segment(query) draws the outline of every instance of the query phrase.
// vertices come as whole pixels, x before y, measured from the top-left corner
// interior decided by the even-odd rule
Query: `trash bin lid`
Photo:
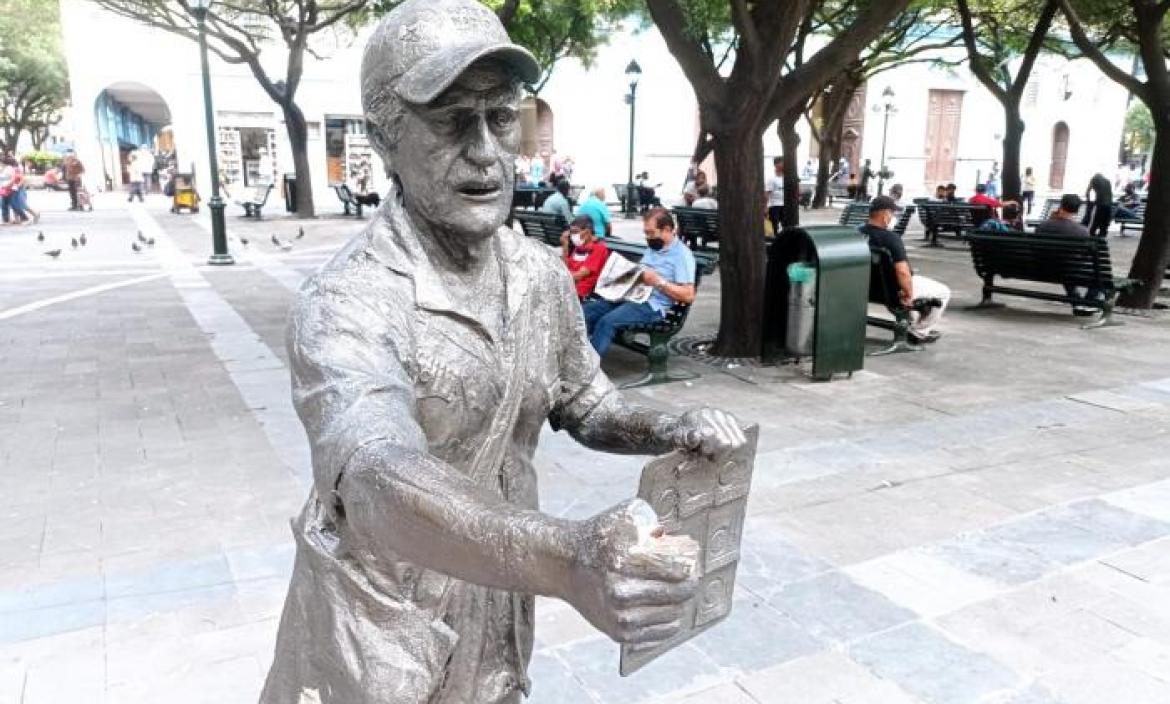
[[[788,278],[791,283],[808,283],[815,277],[815,268],[804,263],[800,262],[795,262],[788,265],[787,270]]]

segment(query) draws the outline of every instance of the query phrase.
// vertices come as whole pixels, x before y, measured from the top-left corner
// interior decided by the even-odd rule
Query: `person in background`
[[[609,237],[612,233],[612,223],[608,207],[604,202],[605,188],[600,186],[593,189],[588,197],[577,206],[577,215],[590,217],[593,221],[593,231],[595,236],[599,238]]]
[[[988,196],[995,199],[998,199],[1000,173],[999,161],[994,161],[985,184]]]
[[[959,202],[959,198],[957,196],[957,187],[955,183],[948,183],[945,187],[945,201],[949,203],[955,203]]]
[[[688,168],[687,180],[684,186],[683,195],[683,199],[686,205],[690,207],[698,196],[698,188],[702,186],[708,186],[707,174],[693,162],[689,170]]]
[[[869,201],[869,183],[876,174],[871,167],[871,160],[867,158],[860,170],[860,176],[857,191],[857,200]]]
[[[1023,232],[1024,224],[1020,216],[1020,205],[1014,201],[1003,201],[1002,218],[989,218],[979,225],[977,229],[981,231],[1008,232]]]
[[[929,313],[924,314],[916,310],[911,313],[912,320],[909,335],[912,340],[919,343],[936,341],[941,335],[935,328],[941,318],[952,294],[948,286],[927,277],[913,274],[902,239],[890,229],[896,218],[897,206],[889,196],[878,196],[870,202],[868,222],[857,229],[866,237],[871,250],[883,249],[889,252],[894,266],[893,277],[898,283],[900,301],[904,307],[913,309],[916,301],[936,299],[942,304],[936,307],[928,307]]]
[[[1025,214],[1031,215],[1035,192],[1036,179],[1031,166],[1025,168],[1025,173],[1023,179],[1023,186],[1021,194],[1022,204],[1026,207]]]
[[[544,180],[545,166],[544,161],[541,155],[537,154],[532,157],[529,163],[528,181],[534,186],[539,187]]]
[[[990,219],[999,219],[998,210],[1002,205],[1000,201],[988,194],[986,184],[977,184],[975,188],[976,193],[967,201],[973,205],[983,205],[988,207],[990,211]]]
[[[1132,181],[1124,186],[1124,191],[1114,206],[1114,219],[1137,219],[1136,209],[1140,206],[1141,199],[1137,192],[1137,187]]]
[[[779,234],[782,229],[783,202],[784,198],[783,158],[778,156],[773,158],[774,172],[767,178],[765,193],[767,199],[768,217],[773,229],[773,234]]]
[[[578,298],[582,300],[593,292],[598,280],[599,275],[609,255],[609,251],[605,243],[594,236],[592,219],[587,216],[579,216],[570,223],[567,231],[562,234],[561,242],[563,259],[575,283]]]
[[[889,196],[898,206],[900,210],[903,207],[902,202],[904,195],[904,186],[900,183],[895,183],[890,187]]]
[[[1113,196],[1112,189],[1109,179],[1100,172],[1096,172],[1091,178],[1086,191],[1085,198],[1090,205],[1082,223],[1088,227],[1089,234],[1093,236],[1106,237],[1113,218]]]
[[[710,193],[710,188],[706,185],[699,187],[697,194],[697,198],[693,201],[691,207],[701,209],[714,210],[718,210],[718,202]]]
[[[26,224],[29,218],[20,207],[20,203],[16,194],[21,183],[20,170],[16,160],[11,154],[5,153],[0,158],[0,217],[4,224]]]
[[[808,180],[814,178],[816,175],[816,167],[812,159],[808,159],[801,172],[801,179]]]
[[[562,178],[555,183],[555,192],[545,199],[541,207],[541,212],[555,214],[561,216],[566,224],[573,220],[572,210],[568,198],[570,187],[569,180]]]
[[[142,188],[144,193],[151,193],[156,162],[156,159],[154,154],[147,145],[143,144],[138,151],[139,156],[139,160],[138,164],[141,169]]]
[[[27,171],[23,169],[18,165],[16,168],[16,179],[13,185],[13,210],[25,213],[26,218],[31,215],[32,223],[38,223],[40,219],[40,213],[29,206],[28,201],[28,184],[25,177]]]
[[[84,165],[72,149],[67,151],[62,163],[62,173],[67,184],[71,203],[70,210],[74,211],[81,210],[78,193],[81,185],[81,179],[85,171]]]
[[[654,290],[648,301],[639,304],[631,301],[614,302],[598,298],[585,302],[583,313],[590,341],[599,356],[604,356],[613,339],[622,329],[635,325],[661,321],[674,303],[692,304],[695,298],[695,261],[692,253],[682,240],[676,236],[673,218],[665,208],[654,208],[643,216],[643,229],[648,248],[640,261],[644,268],[641,275],[641,283],[651,286]]]
[[[649,178],[648,172],[645,171],[637,175],[635,184],[637,189],[637,194],[638,202],[643,213],[654,207],[658,207],[662,205],[661,201],[656,194],[656,188],[662,184],[651,184]]]
[[[948,198],[946,186],[942,184],[936,185],[936,187],[933,199],[931,200],[938,202],[947,202]]]
[[[1091,236],[1088,228],[1082,223],[1078,221],[1078,213],[1082,205],[1082,199],[1076,194],[1065,194],[1060,201],[1059,207],[1053,211],[1049,218],[1036,227],[1035,234],[1040,236],[1047,235],[1054,236],[1087,238]],[[1094,314],[1095,310],[1091,308],[1079,306],[1073,304],[1073,314],[1079,316],[1089,316]],[[1102,293],[1095,289],[1088,289],[1083,293],[1084,298],[1094,300],[1102,298]],[[1066,284],[1064,287],[1068,296],[1073,297],[1082,297],[1081,291],[1077,287]]]

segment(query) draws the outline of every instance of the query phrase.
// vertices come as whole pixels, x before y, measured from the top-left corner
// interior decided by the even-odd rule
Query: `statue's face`
[[[428,105],[411,107],[406,112],[392,162],[402,184],[406,206],[412,217],[428,223],[436,232],[473,241],[490,238],[507,218],[513,197],[513,164],[519,145],[518,96],[508,75],[503,68],[488,63],[473,65],[447,90]]]

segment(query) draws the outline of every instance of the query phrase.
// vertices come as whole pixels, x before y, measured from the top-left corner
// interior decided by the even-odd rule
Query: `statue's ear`
[[[378,124],[367,116],[366,121],[366,131],[371,143],[375,150],[382,158],[387,177],[391,175],[390,164],[393,151],[393,147],[391,141],[387,138],[385,133]]]

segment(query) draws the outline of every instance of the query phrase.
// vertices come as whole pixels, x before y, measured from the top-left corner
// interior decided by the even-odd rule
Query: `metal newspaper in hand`
[[[625,645],[621,647],[620,675],[627,676],[658,657],[715,625],[730,614],[744,520],[758,437],[758,426],[745,429],[747,440],[742,448],[730,455],[711,460],[693,453],[674,452],[649,462],[642,471],[638,496],[652,506],[665,533],[660,550],[668,553],[680,542],[668,540],[670,536],[688,536],[700,546],[696,562],[700,585],[685,612],[682,629],[673,639],[649,646]],[[693,555],[678,555],[679,559],[695,558]]]

